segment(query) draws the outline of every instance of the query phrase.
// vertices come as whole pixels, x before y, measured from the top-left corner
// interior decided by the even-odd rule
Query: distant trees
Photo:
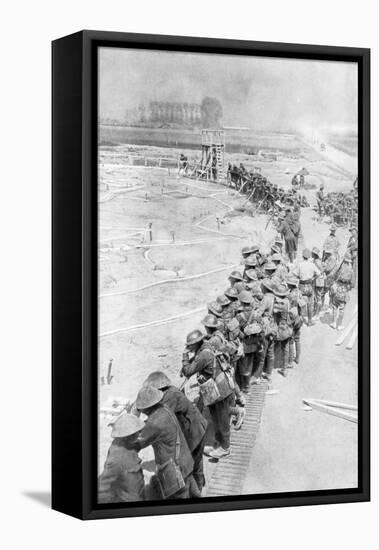
[[[201,104],[184,102],[175,102],[151,101],[148,105],[142,104],[135,108],[126,110],[124,119],[126,124],[152,124],[156,125],[165,124],[177,124],[182,126],[211,128],[220,126],[220,120],[223,113],[221,104],[216,98],[210,97],[205,97]]]

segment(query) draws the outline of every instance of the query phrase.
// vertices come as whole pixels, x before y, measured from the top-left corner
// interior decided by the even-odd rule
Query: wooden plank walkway
[[[241,429],[237,431],[232,430],[231,437],[231,454],[227,457],[220,460],[217,464],[209,483],[205,496],[210,497],[217,496],[240,495],[246,475],[250,460],[253,447],[255,443],[260,425],[262,413],[264,406],[267,387],[267,381],[263,380],[261,384],[252,386],[246,400],[246,413],[245,420]]]

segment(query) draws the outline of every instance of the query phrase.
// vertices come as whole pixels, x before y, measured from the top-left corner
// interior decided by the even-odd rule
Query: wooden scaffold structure
[[[223,183],[226,181],[225,158],[225,131],[216,129],[203,129],[201,132],[201,148],[201,161],[194,166],[188,168],[184,173],[186,176],[200,180],[215,181]]]

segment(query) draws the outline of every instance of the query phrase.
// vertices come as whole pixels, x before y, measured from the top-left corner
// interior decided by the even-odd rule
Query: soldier
[[[245,276],[246,284],[245,282],[246,290],[250,290],[253,294],[255,290],[260,290],[261,286],[258,279],[258,275],[256,270],[254,269],[250,269],[245,272]]]
[[[240,272],[235,270],[229,275],[228,279],[231,287],[235,287],[239,293],[243,290],[244,290],[245,286],[243,282],[243,277]]]
[[[228,319],[232,318],[237,314],[240,309],[241,305],[238,299],[239,295],[238,290],[233,287],[231,287],[226,290],[224,294],[230,300],[230,304],[225,307],[223,313],[223,317]]]
[[[334,223],[330,227],[330,234],[326,239],[323,246],[323,250],[325,250],[325,248],[332,249],[338,260],[339,256],[339,253],[340,243],[337,237],[336,236],[336,231],[337,229]]]
[[[163,393],[161,404],[170,408],[175,414],[181,428],[194,462],[193,471],[193,477],[196,483],[196,488],[190,483],[190,496],[200,497],[202,489],[205,484],[205,479],[203,469],[203,453],[205,442],[205,434],[208,423],[199,410],[179,389],[172,385],[171,381],[166,374],[160,371],[155,371],[150,374],[142,386],[150,386],[162,391]]]
[[[291,325],[289,300],[287,298],[289,291],[286,283],[277,282],[273,287],[274,297],[275,295],[273,310],[274,321],[278,327],[275,339],[275,355],[279,351],[280,365],[278,369],[278,373],[285,377],[287,376],[287,369],[293,366],[289,362],[290,352],[289,354],[290,338],[292,337],[293,333]]]
[[[289,364],[293,366],[293,363],[299,364],[301,353],[301,342],[300,337],[301,327],[303,323],[303,314],[304,300],[298,287],[299,285],[299,281],[297,277],[291,274],[287,279],[287,283],[289,290],[288,298],[290,307],[290,312],[292,323],[292,327],[293,333],[290,340],[289,359]]]
[[[210,342],[206,340],[202,332],[198,330],[194,330],[188,334],[186,342],[186,349],[183,355],[181,374],[188,378],[196,373],[199,384],[201,386],[215,377],[215,355]],[[205,454],[217,459],[230,455],[230,426],[231,408],[234,404],[234,395],[232,389],[230,394],[216,402],[212,404],[208,405],[209,410],[214,426],[215,438],[213,446],[207,446],[203,449]],[[201,411],[204,405],[202,397],[201,395],[199,406]]]
[[[206,332],[206,337],[212,349],[216,353],[224,353],[227,357],[231,367],[233,378],[235,375],[235,368],[240,356],[239,347],[239,343],[230,328],[230,323],[224,321],[222,324],[222,331],[220,322],[214,315],[209,314],[202,320],[202,324],[205,326]],[[230,408],[230,412],[233,417],[235,417],[235,429],[241,429],[245,415],[244,404],[245,406],[245,400],[237,383],[234,391],[237,404],[231,402]],[[224,336],[228,334],[228,338]]]
[[[253,298],[251,293],[247,291],[242,291],[239,297],[239,300],[242,306],[242,310],[238,313],[236,318],[239,324],[240,329],[239,336],[241,341],[242,341],[244,354],[240,359],[237,366],[238,381],[243,393],[248,393],[249,389],[250,379],[252,374],[254,362],[254,355],[258,350],[257,342],[254,334],[246,334],[245,330],[251,321],[252,305]]]
[[[273,317],[273,310],[275,297],[273,293],[273,282],[269,279],[264,279],[261,284],[262,296],[261,302],[255,313],[255,319],[261,323],[263,328],[262,332],[264,337],[264,349],[262,353],[263,371],[261,376],[267,380],[269,385],[268,392],[277,393],[276,390],[272,390],[272,373],[274,366],[274,362],[275,358],[274,353],[274,337],[276,333],[276,326]]]
[[[251,254],[245,261],[245,265],[243,273],[243,277],[246,281],[246,275],[247,271],[254,269],[256,270],[258,278],[260,277],[260,271],[258,267],[258,260],[256,255],[255,254]]]
[[[293,216],[291,212],[289,212],[284,219],[280,224],[278,228],[278,232],[283,236],[285,243],[285,250],[288,256],[290,263],[293,263],[296,257],[297,251],[297,244],[299,235],[301,230],[300,225],[298,221],[294,220]]]
[[[153,387],[143,387],[138,393],[136,401],[136,408],[147,416],[147,420],[134,445],[137,451],[151,445],[153,447],[157,472],[156,476],[151,480],[153,496],[160,492],[163,499],[173,498],[180,499],[189,498],[190,479],[193,472],[193,460],[186,441],[175,415],[166,405],[162,405],[163,392]]]
[[[321,184],[319,190],[316,194],[317,206],[318,208],[319,220],[321,220],[325,211],[324,200],[325,202],[324,188],[324,184]]]
[[[320,251],[318,247],[313,247],[312,252],[312,260],[313,262],[320,272],[320,275],[315,278],[314,283],[314,314],[313,319],[318,320],[320,315],[321,309],[324,304],[325,286],[325,278],[323,272],[323,265],[321,259],[321,255]]]
[[[274,253],[271,258],[272,262],[276,265],[276,269],[274,273],[274,275],[279,281],[284,282],[285,282],[288,274],[288,270],[287,268],[282,261],[283,260],[282,255],[278,253]]]
[[[222,309],[222,313],[221,317],[224,318],[224,314],[226,306],[230,305],[231,301],[224,293],[216,298],[216,302]]]
[[[265,276],[265,280],[266,278],[270,279],[274,278],[277,267],[275,263],[272,261],[268,261],[264,266]]]
[[[349,251],[351,256],[352,262],[352,266],[354,274],[354,277],[357,278],[357,268],[358,246],[358,238],[357,229],[354,225],[349,228],[350,234],[349,240],[347,246],[347,251]]]
[[[221,304],[219,302],[215,301],[214,301],[212,302],[211,302],[207,305],[208,313],[213,315],[217,317],[217,318],[221,318],[222,316],[223,309]]]
[[[320,275],[320,271],[314,263],[310,261],[311,255],[311,251],[307,248],[303,250],[303,262],[302,260],[293,272],[299,279],[299,288],[302,294],[306,298],[307,304],[307,311],[308,321],[306,325],[311,326],[315,325],[312,319],[313,313],[314,291],[313,289],[314,279]]]
[[[134,442],[144,427],[144,422],[137,417],[131,414],[124,413],[111,423],[112,427],[111,437],[114,439],[109,448],[103,471],[98,480],[98,497],[99,503],[129,502],[136,501],[141,501],[145,499],[144,486],[144,478],[141,464],[141,460],[133,446]]]
[[[322,263],[324,275],[324,289],[323,298],[321,306],[323,308],[324,304],[326,294],[331,292],[329,291],[335,279],[336,274],[340,266],[340,264],[333,249],[327,245],[323,252],[323,261]],[[330,302],[330,293],[329,295],[329,305],[331,305]]]
[[[336,275],[336,279],[331,288],[330,292],[332,308],[333,318],[331,325],[332,328],[339,330],[343,330],[343,325],[342,325],[346,303],[348,299],[348,294],[355,284],[354,275],[351,263],[351,256],[349,252],[345,253],[341,266]]]

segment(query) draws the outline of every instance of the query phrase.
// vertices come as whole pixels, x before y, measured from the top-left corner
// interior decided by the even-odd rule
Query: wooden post
[[[152,231],[152,227],[153,223],[151,222],[149,222],[149,229],[148,227],[149,234],[149,238],[150,242],[152,242],[153,236]]]
[[[110,359],[110,361],[108,365],[107,378],[107,384],[110,385],[112,381],[113,377],[111,373],[112,373],[112,369],[113,359]]]

